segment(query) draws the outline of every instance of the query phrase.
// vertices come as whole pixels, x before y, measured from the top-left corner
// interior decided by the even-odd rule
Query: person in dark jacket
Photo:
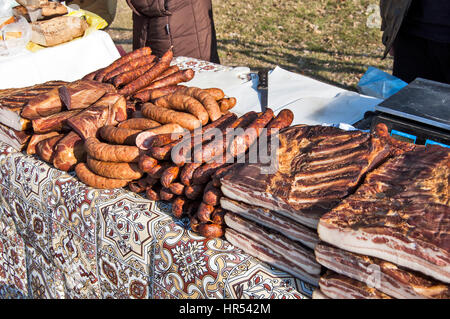
[[[214,25],[211,0],[126,0],[133,12],[133,49],[149,46],[156,56],[161,56],[173,45],[174,56],[186,56],[216,63],[220,63],[217,49],[216,34]]]
[[[450,84],[450,0],[380,0],[380,11],[382,19],[383,43],[386,47],[383,58],[390,52],[394,57],[393,75],[409,83],[418,77]]]

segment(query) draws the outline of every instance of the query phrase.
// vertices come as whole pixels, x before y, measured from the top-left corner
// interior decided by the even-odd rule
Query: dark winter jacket
[[[203,60],[219,63],[219,59],[217,51],[216,37],[213,19],[211,0],[126,0],[133,11],[133,50],[145,46],[151,47],[155,55],[160,56],[165,53],[172,44],[173,46],[174,56],[185,56],[197,58]]]

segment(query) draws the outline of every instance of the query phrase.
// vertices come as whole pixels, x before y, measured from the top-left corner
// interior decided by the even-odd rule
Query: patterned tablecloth
[[[161,201],[155,202],[125,189],[103,190],[91,188],[78,181],[74,174],[60,171],[33,156],[18,152],[6,144],[0,143],[0,298],[306,298],[311,295],[313,287],[282,271],[273,268],[233,246],[223,239],[206,239],[189,230],[189,219],[176,220],[170,214],[170,204]],[[218,71],[227,68],[191,59],[179,58],[177,64],[191,67],[198,71]]]

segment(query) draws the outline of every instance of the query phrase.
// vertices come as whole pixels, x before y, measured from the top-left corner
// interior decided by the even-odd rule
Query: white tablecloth
[[[53,47],[40,50],[34,53],[26,50],[16,55],[9,57],[0,57],[0,89],[29,86],[47,81],[54,80],[74,81],[80,78],[86,74],[95,70],[106,66],[116,59],[121,57],[111,38],[106,32],[98,30],[85,37],[74,40],[70,42]]]
[[[363,118],[365,112],[375,110],[375,106],[380,103],[381,99],[366,96],[318,81],[311,78],[277,67],[269,73],[268,106],[274,110],[276,114],[283,109],[291,109],[294,113],[294,119],[293,124],[307,124],[311,125],[347,123],[352,124]],[[241,115],[249,111],[261,111],[260,97],[257,88],[258,78],[256,74],[251,74],[250,68],[239,67],[234,69],[221,71],[214,74],[197,74],[187,85],[204,88],[211,87],[220,87],[227,96],[233,96],[237,98],[237,105],[232,109],[236,114]]]

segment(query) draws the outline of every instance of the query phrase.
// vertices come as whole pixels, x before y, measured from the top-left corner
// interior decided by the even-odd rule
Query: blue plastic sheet
[[[365,74],[361,78],[357,86],[360,93],[366,95],[371,96],[382,99],[385,99],[396,93],[408,84],[402,80],[390,74],[378,69],[374,67],[369,67]]]

